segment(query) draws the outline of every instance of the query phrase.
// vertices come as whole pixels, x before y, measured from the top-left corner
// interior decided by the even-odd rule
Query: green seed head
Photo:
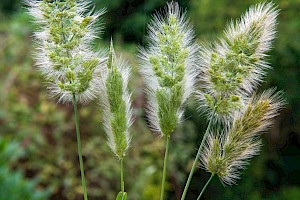
[[[142,68],[142,72],[146,80],[147,86],[149,93],[149,108],[148,116],[154,130],[158,132],[163,136],[164,135],[168,136],[173,132],[180,121],[183,112],[182,108],[183,104],[192,92],[196,74],[197,57],[196,51],[198,47],[196,45],[193,41],[193,31],[185,18],[185,14],[181,14],[179,7],[177,3],[172,2],[168,4],[168,11],[165,17],[159,15],[154,17],[154,19],[149,26],[149,33],[151,41],[148,49],[140,52],[143,64]]]
[[[89,2],[80,0],[51,1],[45,0],[41,1],[35,0],[28,0],[29,11],[42,28],[35,35],[40,45],[37,58],[37,63],[42,72],[45,76],[50,85],[49,89],[53,95],[58,97],[59,101],[66,102],[71,102],[75,93],[79,102],[86,103],[95,98],[95,93],[97,93],[97,83],[101,65],[104,61],[103,56],[90,50],[89,45],[96,36],[96,31],[94,23],[97,18],[105,12],[102,11],[95,14],[84,14]]]
[[[216,136],[210,134],[207,138],[205,147],[201,159],[207,171],[218,175],[222,182],[229,185],[234,184],[239,177],[241,168],[242,169],[248,164],[248,160],[259,153],[261,144],[260,137],[260,133],[268,128],[272,124],[273,118],[277,115],[279,110],[283,104],[281,93],[274,93],[274,90],[267,90],[259,96],[254,96],[248,101],[246,106],[236,113],[232,122],[224,133],[217,133]]]
[[[125,156],[126,152],[130,145],[130,141],[129,128],[131,124],[131,105],[127,87],[129,71],[129,67],[122,62],[116,58],[113,48],[113,44],[111,42],[106,71],[103,75],[104,82],[102,86],[102,90],[101,94],[102,102],[105,114],[105,126],[109,141],[109,145],[116,156],[121,159]]]
[[[201,89],[199,92],[199,100],[202,105],[200,107],[206,110],[211,115],[215,107],[215,115],[222,123],[232,119],[235,112],[243,106],[245,99],[249,98],[256,88],[258,84],[262,82],[263,75],[265,74],[264,70],[269,67],[265,61],[266,53],[270,48],[272,40],[274,39],[276,20],[278,12],[272,3],[263,3],[255,6],[251,7],[241,19],[229,24],[225,30],[225,35],[220,40],[220,42],[216,42],[210,47],[203,47],[201,54],[202,66]],[[209,93],[210,97],[207,96]]]

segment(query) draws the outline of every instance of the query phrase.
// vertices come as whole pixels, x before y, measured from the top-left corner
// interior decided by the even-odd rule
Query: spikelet
[[[233,185],[239,177],[242,169],[244,169],[250,159],[254,156],[259,154],[261,143],[260,134],[268,129],[272,124],[274,117],[278,115],[279,111],[284,104],[282,97],[282,92],[275,93],[275,89],[270,89],[257,96],[254,95],[249,101],[244,109],[235,113],[233,122],[226,132],[222,134],[211,134],[207,137],[206,144],[201,157],[201,161],[206,170],[219,176],[220,179],[224,184]]]
[[[266,69],[270,67],[265,60],[267,51],[271,49],[271,43],[274,39],[276,22],[278,11],[273,3],[262,3],[251,7],[241,19],[230,23],[225,30],[225,35],[219,42],[215,42],[213,46],[203,46],[201,49],[201,68],[202,72],[201,83],[201,89],[198,93],[198,97],[201,105],[201,109],[210,115],[215,108],[215,117],[224,122],[229,120],[227,119],[232,119],[234,111],[240,109],[244,106],[244,100],[247,99],[262,80]]]
[[[116,156],[121,159],[125,156],[126,152],[130,145],[131,136],[128,130],[132,123],[132,114],[130,96],[127,88],[130,69],[127,63],[120,59],[116,57],[114,51],[112,41],[111,42],[109,57],[107,63],[107,67],[104,71],[102,75],[101,89],[100,96],[104,112],[104,125],[108,138],[108,143],[111,149]]]
[[[167,4],[166,12],[162,14],[156,14],[148,27],[149,37],[149,43],[147,49],[140,48],[139,55],[141,62],[141,71],[144,77],[148,95],[148,116],[152,129],[157,132],[162,136],[164,135],[169,136],[181,120],[183,112],[183,105],[194,89],[195,76],[197,75],[196,68],[198,59],[197,55],[198,47],[194,41],[194,32],[192,27],[188,22],[186,18],[186,14],[181,12],[178,3],[172,2]]]
[[[104,61],[103,53],[96,53],[91,50],[89,46],[92,41],[96,38],[99,30],[96,26],[97,19],[104,13],[105,10],[92,14],[92,11],[86,14],[90,6],[90,1],[78,0],[66,0],[62,1],[58,0],[53,1],[47,0],[24,0],[28,7],[29,13],[34,17],[36,22],[40,25],[40,30],[35,33],[37,49],[36,54],[36,62],[40,70],[45,76],[48,83],[48,88],[53,96],[57,98],[59,102],[71,102],[73,94],[76,94],[78,101],[85,104],[96,97],[98,79],[101,65]]]

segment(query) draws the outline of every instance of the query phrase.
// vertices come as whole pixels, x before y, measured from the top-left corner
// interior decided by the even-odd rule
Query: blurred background
[[[20,0],[0,0],[0,200],[83,200],[77,152],[74,118],[72,105],[57,104],[55,99],[49,99],[43,78],[34,66],[33,55],[33,32],[36,28]],[[204,195],[204,199],[253,200],[263,199],[280,200],[300,200],[300,33],[300,0],[275,0],[276,5],[280,8],[277,37],[274,43],[274,47],[270,52],[269,62],[273,66],[259,90],[274,87],[284,91],[288,104],[276,119],[276,123],[270,131],[263,135],[263,146],[261,154],[253,159],[236,186],[224,187],[217,178],[212,181]],[[126,188],[129,200],[159,200],[161,173],[165,141],[152,134],[147,127],[143,107],[146,101],[143,89],[143,81],[138,72],[137,47],[146,43],[146,25],[154,11],[163,9],[166,2],[162,0],[94,0],[96,11],[106,6],[107,12],[102,19],[105,26],[101,38],[94,43],[95,49],[108,48],[110,37],[114,39],[117,51],[130,62],[133,69],[130,85],[133,96],[134,114],[136,119],[132,128],[132,144],[125,161]],[[80,108],[80,124],[86,175],[90,200],[114,200],[119,189],[119,163],[116,157],[110,152],[102,126],[102,113],[97,101]],[[166,199],[179,200],[197,149],[208,121],[197,113],[195,100],[191,99],[186,110],[184,122],[171,137],[170,156],[168,167],[167,192]],[[251,5],[260,1],[254,0],[182,0],[178,3],[186,9],[196,32],[198,41],[211,41],[221,35],[228,20],[238,18]],[[186,200],[195,200],[210,174],[197,169]]]

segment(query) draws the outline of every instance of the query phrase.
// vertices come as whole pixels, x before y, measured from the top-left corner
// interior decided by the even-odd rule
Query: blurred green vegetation
[[[46,199],[48,195],[46,191],[41,191],[36,189],[37,184],[37,180],[26,180],[23,175],[21,171],[12,170],[8,168],[8,163],[11,164],[21,157],[22,157],[23,153],[19,146],[20,145],[18,142],[7,140],[9,139],[3,139],[0,135],[0,192],[1,190],[0,196],[0,200],[21,200],[19,199],[28,200],[42,200]]]
[[[32,19],[26,13],[19,0],[1,0],[0,5],[0,141],[0,200],[26,199],[25,195],[33,195],[27,199],[59,199],[74,200],[81,199],[82,192],[76,145],[75,127],[72,106],[57,104],[54,99],[49,99],[48,93],[41,76],[34,66],[34,41],[32,34],[36,27],[31,23]],[[277,119],[273,128],[264,135],[264,147],[261,154],[252,160],[247,170],[245,170],[237,186],[225,187],[215,178],[205,194],[205,199],[252,200],[260,199],[283,200],[300,200],[300,124],[300,91],[300,0],[275,0],[281,10],[278,21],[278,33],[269,60],[273,68],[267,74],[266,81],[260,89],[277,86],[278,90],[284,90],[288,104]],[[128,59],[133,68],[133,72],[130,84],[133,95],[135,122],[132,129],[133,136],[132,145],[125,161],[125,175],[128,198],[134,200],[146,200],[159,199],[161,172],[165,141],[152,134],[147,125],[143,108],[146,101],[143,91],[143,82],[138,73],[138,65],[136,56],[137,44],[145,44],[146,25],[155,9],[162,9],[166,1],[156,0],[108,0],[95,0],[96,10],[106,6],[107,12],[103,17],[104,29],[102,39],[95,43],[95,48],[107,48],[109,39],[112,35],[116,42],[116,51]],[[106,137],[102,127],[102,113],[97,101],[80,108],[80,121],[85,168],[90,199],[113,200],[119,190],[119,166],[117,158],[110,152],[106,142]],[[178,200],[206,125],[205,119],[196,112],[195,99],[191,100],[185,115],[186,119],[172,136],[168,169],[168,199]],[[187,9],[188,15],[194,25],[199,42],[209,42],[221,35],[226,24],[231,18],[236,19],[251,5],[260,1],[254,0],[187,0],[178,2]],[[202,170],[197,170],[187,199],[195,200],[209,175]],[[2,198],[3,191],[15,194],[25,194],[20,198],[11,196]],[[12,162],[3,154],[11,148],[8,155]]]

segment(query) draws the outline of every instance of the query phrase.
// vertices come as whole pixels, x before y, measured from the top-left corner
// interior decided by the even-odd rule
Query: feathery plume
[[[241,19],[230,23],[225,30],[225,35],[219,42],[215,42],[214,45],[201,48],[201,68],[202,72],[201,83],[201,89],[198,93],[198,97],[201,105],[200,108],[210,114],[215,110],[215,115],[220,121],[224,122],[233,117],[234,112],[244,106],[244,102],[254,90],[261,81],[264,76],[266,68],[271,68],[266,61],[266,53],[271,47],[271,43],[275,36],[275,29],[278,12],[273,3],[262,3],[251,7]]]
[[[268,129],[272,125],[274,117],[278,115],[279,111],[284,104],[282,97],[282,92],[275,93],[275,89],[270,89],[257,96],[255,94],[248,102],[244,109],[235,113],[233,122],[226,132],[222,134],[211,134],[207,137],[206,144],[201,157],[201,160],[205,169],[211,173],[218,175],[221,181],[225,184],[231,185],[234,184],[241,174],[240,170],[244,169],[250,159],[254,156],[259,154],[261,143],[260,134]]]
[[[196,73],[197,55],[198,47],[194,41],[194,32],[192,27],[188,22],[186,18],[186,14],[180,10],[178,3],[172,2],[167,4],[165,15],[161,14],[156,14],[148,27],[149,35],[149,43],[147,49],[140,48],[139,55],[141,62],[141,71],[145,79],[148,96],[148,116],[151,126],[154,131],[166,136],[170,135],[180,121],[183,113],[182,107],[184,103],[193,91]]]
[[[44,74],[49,85],[49,89],[53,97],[57,97],[59,102],[72,102],[73,98],[73,94],[76,94],[78,102],[86,103],[96,97],[98,79],[101,65],[104,61],[103,53],[94,53],[90,48],[89,45],[97,36],[99,29],[96,28],[97,19],[104,13],[104,10],[92,14],[92,12],[86,13],[90,7],[90,1],[76,0],[25,0],[25,2],[28,6],[29,13],[34,17],[36,22],[41,26],[39,31],[35,32],[36,43],[37,47],[36,58],[37,65],[42,73]]]
[[[131,107],[130,96],[128,92],[128,80],[130,72],[130,69],[127,63],[120,59],[116,57],[113,47],[112,40],[111,42],[109,56],[107,63],[107,67],[104,71],[102,75],[101,93],[100,97],[102,101],[102,105],[104,110],[104,125],[108,138],[108,143],[114,154],[120,159],[124,158],[126,151],[130,145],[130,140],[131,138],[128,130],[132,123],[132,112]]]

